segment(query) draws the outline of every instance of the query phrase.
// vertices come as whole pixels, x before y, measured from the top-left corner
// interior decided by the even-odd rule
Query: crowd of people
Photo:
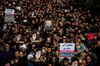
[[[100,48],[100,16],[94,16],[91,11],[84,6],[82,2],[82,0],[0,0],[0,20],[1,24],[0,33],[0,66],[100,66],[100,52],[99,54]],[[60,63],[59,60],[59,56],[60,52],[59,51],[60,47],[60,43],[75,43],[75,45],[74,58],[73,56],[71,61],[70,63],[67,57],[65,57]],[[5,9],[14,9],[15,11],[15,15],[14,13],[15,19],[15,21],[13,22],[5,22]],[[52,24],[51,26],[45,26],[45,24],[46,20],[50,20]],[[83,51],[76,49],[81,46],[85,47]],[[91,35],[89,38],[88,34],[92,34]]]

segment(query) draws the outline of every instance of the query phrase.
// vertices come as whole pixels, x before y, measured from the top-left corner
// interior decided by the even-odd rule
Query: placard
[[[6,9],[5,12],[5,22],[14,22],[14,14],[15,10],[13,9]]]
[[[94,39],[94,34],[87,34],[88,40],[90,40]]]
[[[52,30],[53,26],[52,20],[45,20],[45,22],[44,26],[45,30]]]
[[[73,43],[61,43],[60,46],[60,51],[63,52],[73,52],[75,49],[75,44]]]
[[[71,58],[72,57],[74,56],[75,47],[75,43],[60,43],[60,55],[59,62],[63,59],[61,58],[67,57],[69,60],[70,63],[71,61],[70,62]]]
[[[77,51],[80,52],[84,52],[82,51],[86,50],[86,48],[84,44],[80,44],[79,46],[76,46]]]

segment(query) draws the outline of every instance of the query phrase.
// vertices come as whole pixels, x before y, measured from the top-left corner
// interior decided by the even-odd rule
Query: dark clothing
[[[85,66],[95,66],[94,62],[90,61],[92,62],[87,63],[87,65]]]
[[[46,63],[47,62],[43,62],[39,61],[41,62],[35,62],[35,66],[47,66]]]
[[[0,58],[2,61],[1,60],[2,65],[5,65],[6,63],[10,63],[10,62],[12,58],[12,51],[10,50],[8,51],[3,51],[1,55],[3,57],[1,58]]]
[[[97,65],[100,66],[100,47],[96,47],[94,51],[95,55],[96,53],[97,59]]]
[[[20,57],[19,60],[18,66],[28,66],[27,58],[24,56],[25,57]]]
[[[0,51],[0,66],[4,66],[2,64],[3,58],[2,52],[3,53],[4,52]]]

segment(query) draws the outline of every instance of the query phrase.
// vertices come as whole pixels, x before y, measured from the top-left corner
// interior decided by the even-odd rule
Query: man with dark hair
[[[3,59],[3,63],[4,65],[10,63],[10,62],[12,58],[12,50],[10,49],[10,45],[7,43],[5,43],[4,46]]]
[[[68,62],[68,58],[64,58],[61,62],[61,66],[69,66]]]
[[[100,66],[100,52],[99,54],[100,50],[100,39],[97,43],[96,47],[94,51],[95,55],[96,53],[97,58],[97,62],[98,66]]]
[[[78,66],[79,64],[78,59],[74,57],[72,59],[72,66]]]
[[[86,62],[87,66],[95,66],[95,64],[92,60],[91,56],[89,55],[87,55],[86,58]]]
[[[28,66],[28,64],[26,56],[24,56],[24,54],[21,50],[19,54],[20,54],[19,60],[17,61],[19,61],[18,66]]]

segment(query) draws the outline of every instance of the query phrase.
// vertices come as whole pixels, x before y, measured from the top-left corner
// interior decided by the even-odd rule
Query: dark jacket
[[[19,61],[18,64],[18,66],[28,66],[28,62],[26,57],[24,56],[22,57],[20,57],[18,61]]]

